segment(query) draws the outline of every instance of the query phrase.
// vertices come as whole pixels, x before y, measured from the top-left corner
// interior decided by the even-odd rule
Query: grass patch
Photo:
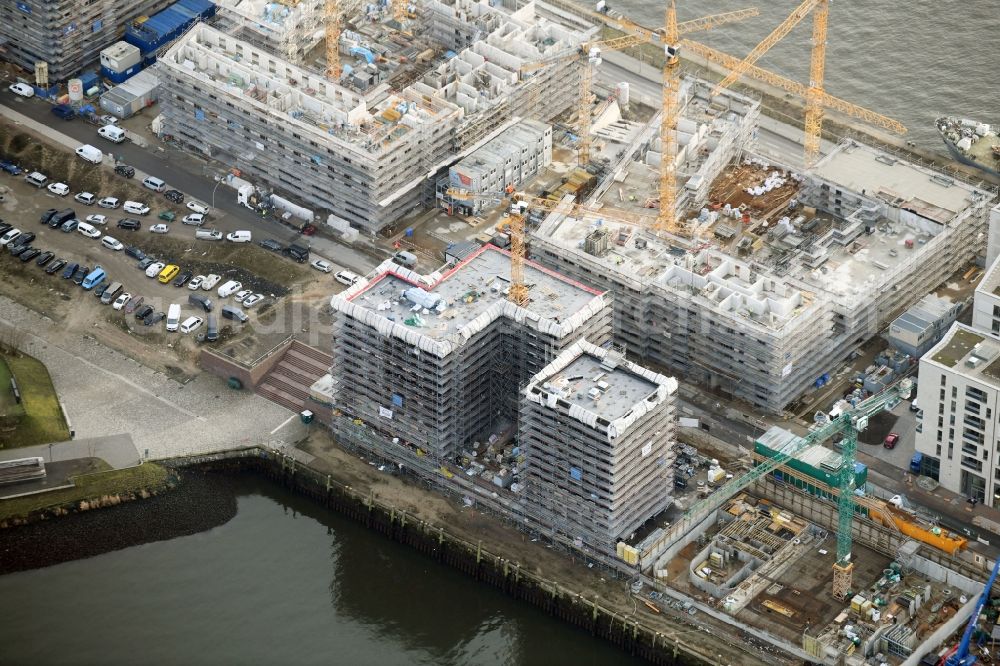
[[[146,463],[138,466],[119,470],[102,471],[80,475],[72,478],[75,487],[56,490],[23,497],[0,501],[0,522],[14,518],[22,518],[41,510],[64,506],[86,500],[96,500],[104,496],[135,494],[144,490],[155,491],[161,489],[167,485],[171,475],[169,469],[153,463]]]
[[[22,398],[22,403],[25,413],[16,429],[10,434],[4,434],[0,444],[6,448],[11,448],[69,440],[69,431],[59,404],[56,392],[47,369],[41,362],[30,356],[21,356],[7,355],[4,359],[17,382]]]

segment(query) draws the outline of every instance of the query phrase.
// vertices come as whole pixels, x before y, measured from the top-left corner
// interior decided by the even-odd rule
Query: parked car
[[[118,221],[117,226],[119,228],[132,231],[139,230],[141,227],[141,223],[137,220],[129,218],[123,218]]]
[[[234,280],[230,280],[218,287],[217,291],[219,298],[226,298],[236,293],[242,289],[242,284],[239,282]]]
[[[191,279],[188,285],[189,290],[197,290],[201,288],[201,286],[205,279],[204,275],[197,275]]]
[[[36,265],[41,266],[45,266],[48,262],[52,260],[55,255],[50,251],[46,251],[41,254],[36,261]]]
[[[226,235],[226,240],[235,243],[247,243],[252,241],[252,233],[248,230],[237,230]]]
[[[59,104],[52,107],[51,112],[58,117],[64,120],[72,120],[76,115],[76,113],[72,107],[67,104]]]
[[[39,189],[45,186],[48,182],[48,177],[40,172],[35,171],[25,175],[25,182]]]
[[[345,271],[340,271],[335,274],[335,278],[338,282],[347,286],[352,286],[361,278],[353,272],[344,270]]]
[[[124,251],[126,256],[128,256],[140,261],[146,258],[145,254],[139,247],[132,245],[130,246],[126,246]]]
[[[74,196],[74,200],[84,205],[93,205],[96,201],[96,195],[88,192],[81,192]]]
[[[25,243],[16,243],[8,245],[8,250],[11,256],[16,257],[20,256],[24,252],[31,248],[30,244]]]
[[[156,192],[163,192],[166,188],[166,184],[163,180],[153,176],[148,176],[142,180],[143,186]]]
[[[105,215],[97,214],[91,214],[86,217],[85,220],[88,223],[94,225],[98,225],[102,226],[107,224],[107,218]]]
[[[133,201],[125,201],[123,205],[123,209],[126,213],[144,216],[150,212],[150,207],[141,202]]]
[[[182,218],[182,224],[188,225],[201,226],[204,222],[205,215],[197,213],[193,213],[187,215]]]
[[[124,245],[116,239],[110,236],[105,236],[101,241],[102,246],[108,249],[115,251],[121,251],[124,249]]]
[[[248,297],[255,293],[251,290],[241,290],[235,294],[234,299],[236,302],[241,303]]]
[[[16,245],[25,245],[29,244],[36,239],[36,235],[31,232],[26,232],[17,237],[16,240],[11,244]]]
[[[290,258],[299,263],[304,263],[308,261],[309,257],[309,248],[296,244],[292,244],[284,249],[283,253]]]
[[[19,258],[22,262],[26,263],[30,261],[40,255],[42,251],[40,249],[34,248],[29,247],[26,251],[22,252],[19,256]]]
[[[70,191],[69,186],[64,183],[58,182],[54,183],[51,183],[47,186],[47,190],[52,193],[58,196],[66,196]]]
[[[125,292],[119,295],[112,305],[114,310],[121,310],[131,300],[132,296],[129,292]]]
[[[146,304],[139,308],[135,312],[135,319],[140,320],[146,319],[144,318],[155,311],[154,310],[153,306]]]
[[[195,330],[201,327],[203,323],[203,319],[199,317],[191,316],[182,323],[180,327],[180,332],[184,334],[190,333]]]
[[[91,225],[84,222],[80,222],[82,223],[78,223],[77,230],[81,234],[88,238],[95,239],[101,236],[101,232]]]
[[[311,224],[307,224],[301,228],[300,233],[305,236],[312,236],[316,234],[317,228]]]
[[[40,223],[43,225],[47,225],[53,216],[54,216],[59,212],[58,209],[48,209],[42,213],[40,217]]]
[[[179,267],[170,263],[161,271],[157,278],[161,284],[168,284],[177,276],[180,271]]]
[[[167,316],[163,311],[155,312],[150,311],[143,319],[143,324],[146,326],[152,326],[157,324],[163,320]]]
[[[14,228],[12,224],[0,221],[0,238],[10,230]]]
[[[141,295],[136,295],[131,298],[127,303],[124,308],[125,314],[132,314],[139,306],[143,304],[144,299]]]
[[[222,317],[229,319],[238,321],[241,323],[246,323],[249,319],[245,313],[240,308],[229,305],[223,305],[220,310]]]
[[[173,203],[179,204],[183,203],[184,199],[184,194],[176,189],[170,189],[165,192],[164,195],[165,198]]]
[[[12,162],[5,160],[0,160],[0,170],[15,176],[20,175],[23,171],[20,166]]]
[[[268,239],[259,242],[259,246],[267,250],[278,253],[282,252],[285,248],[282,244],[277,241],[273,239]]]
[[[201,285],[202,289],[207,291],[212,289],[221,281],[221,276],[214,274],[208,274],[204,279]]]
[[[79,267],[79,263],[68,263],[61,274],[63,279],[71,279]]]
[[[193,274],[191,271],[184,271],[172,282],[173,286],[178,288],[182,287],[192,278]]]
[[[146,256],[138,262],[137,267],[141,270],[145,270],[156,261],[154,258]]]
[[[112,116],[112,122],[106,124],[99,128],[98,131],[98,135],[114,143],[123,143],[127,138],[125,130],[116,126],[115,124],[115,120]]]
[[[110,209],[117,209],[121,204],[119,199],[115,197],[105,197],[96,202],[99,207]]]
[[[34,96],[35,92],[33,88],[29,85],[21,82],[16,82],[7,87],[13,93],[22,97],[29,98]]]
[[[96,285],[93,289],[94,296],[99,299],[103,297],[104,292],[111,286],[111,283],[105,282],[101,282],[100,284]]]
[[[149,230],[151,233],[164,234],[168,233],[170,229],[169,225],[161,223],[150,226]]]
[[[245,309],[250,309],[254,307],[266,298],[261,294],[257,293],[243,300],[242,304]]]
[[[117,296],[121,293],[123,286],[121,282],[114,282],[108,286],[104,293],[101,296],[101,303],[107,305],[117,298]]]
[[[221,231],[210,229],[198,229],[195,234],[195,238],[199,240],[203,240],[218,241],[223,239],[223,235]]]
[[[61,230],[66,233],[70,233],[76,230],[79,225],[79,221],[75,219],[71,219],[64,222],[61,226]]]
[[[206,312],[210,312],[212,309],[212,301],[208,296],[197,293],[189,295],[188,301],[190,305],[202,308]]]
[[[133,178],[135,174],[135,170],[133,167],[126,165],[117,165],[114,170],[116,174],[122,176],[126,178]]]
[[[153,278],[157,276],[164,269],[166,264],[159,262],[153,262],[147,266],[145,273],[148,278]]]
[[[204,215],[208,215],[210,208],[206,205],[195,200],[191,200],[187,202],[186,207],[190,210],[196,213]]]
[[[50,217],[48,224],[53,229],[60,227],[66,222],[76,218],[75,210],[67,208],[60,211]]]
[[[103,152],[97,148],[89,144],[85,144],[77,148],[75,152],[81,158],[93,164],[101,164],[103,160]]]
[[[311,267],[321,272],[328,273],[332,272],[333,268],[331,264],[325,260],[319,259],[314,259],[310,264]]]
[[[894,449],[899,441],[900,437],[898,433],[892,432],[885,437],[883,444],[884,448],[889,449]]]
[[[15,228],[10,228],[0,239],[0,247],[7,246],[18,237],[21,233],[19,229]]]
[[[60,259],[56,259],[48,264],[45,269],[46,274],[50,275],[54,274],[64,267],[66,266],[66,260]]]
[[[86,277],[90,272],[89,266],[83,265],[79,265],[72,277],[73,282],[78,285],[81,285]]]

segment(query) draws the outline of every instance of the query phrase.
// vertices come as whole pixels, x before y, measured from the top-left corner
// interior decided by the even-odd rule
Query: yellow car
[[[159,283],[166,284],[170,282],[180,273],[180,268],[176,265],[171,264],[164,267],[158,276]]]

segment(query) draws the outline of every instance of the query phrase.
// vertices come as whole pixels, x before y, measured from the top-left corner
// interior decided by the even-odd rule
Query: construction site
[[[320,2],[288,4],[236,2],[222,3],[213,25],[197,24],[161,57],[157,68],[163,80],[162,110],[163,130],[186,146],[234,169],[259,185],[294,194],[301,203],[320,212],[334,228],[376,232],[425,207],[433,200],[436,174],[523,118],[548,121],[575,106],[580,72],[569,62],[522,74],[522,66],[579,48],[595,28],[581,20],[531,2],[512,12],[473,2],[444,3],[435,1],[422,4],[420,18],[408,23],[405,32],[397,21],[381,23],[363,15],[316,33]],[[325,33],[327,49],[313,48]]]

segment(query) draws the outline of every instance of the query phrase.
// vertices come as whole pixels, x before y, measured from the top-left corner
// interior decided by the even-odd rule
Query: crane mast
[[[335,82],[339,80],[341,72],[341,67],[339,53],[339,44],[341,32],[339,0],[325,0],[325,8],[324,12],[325,26],[326,58],[326,75],[328,79]]]

